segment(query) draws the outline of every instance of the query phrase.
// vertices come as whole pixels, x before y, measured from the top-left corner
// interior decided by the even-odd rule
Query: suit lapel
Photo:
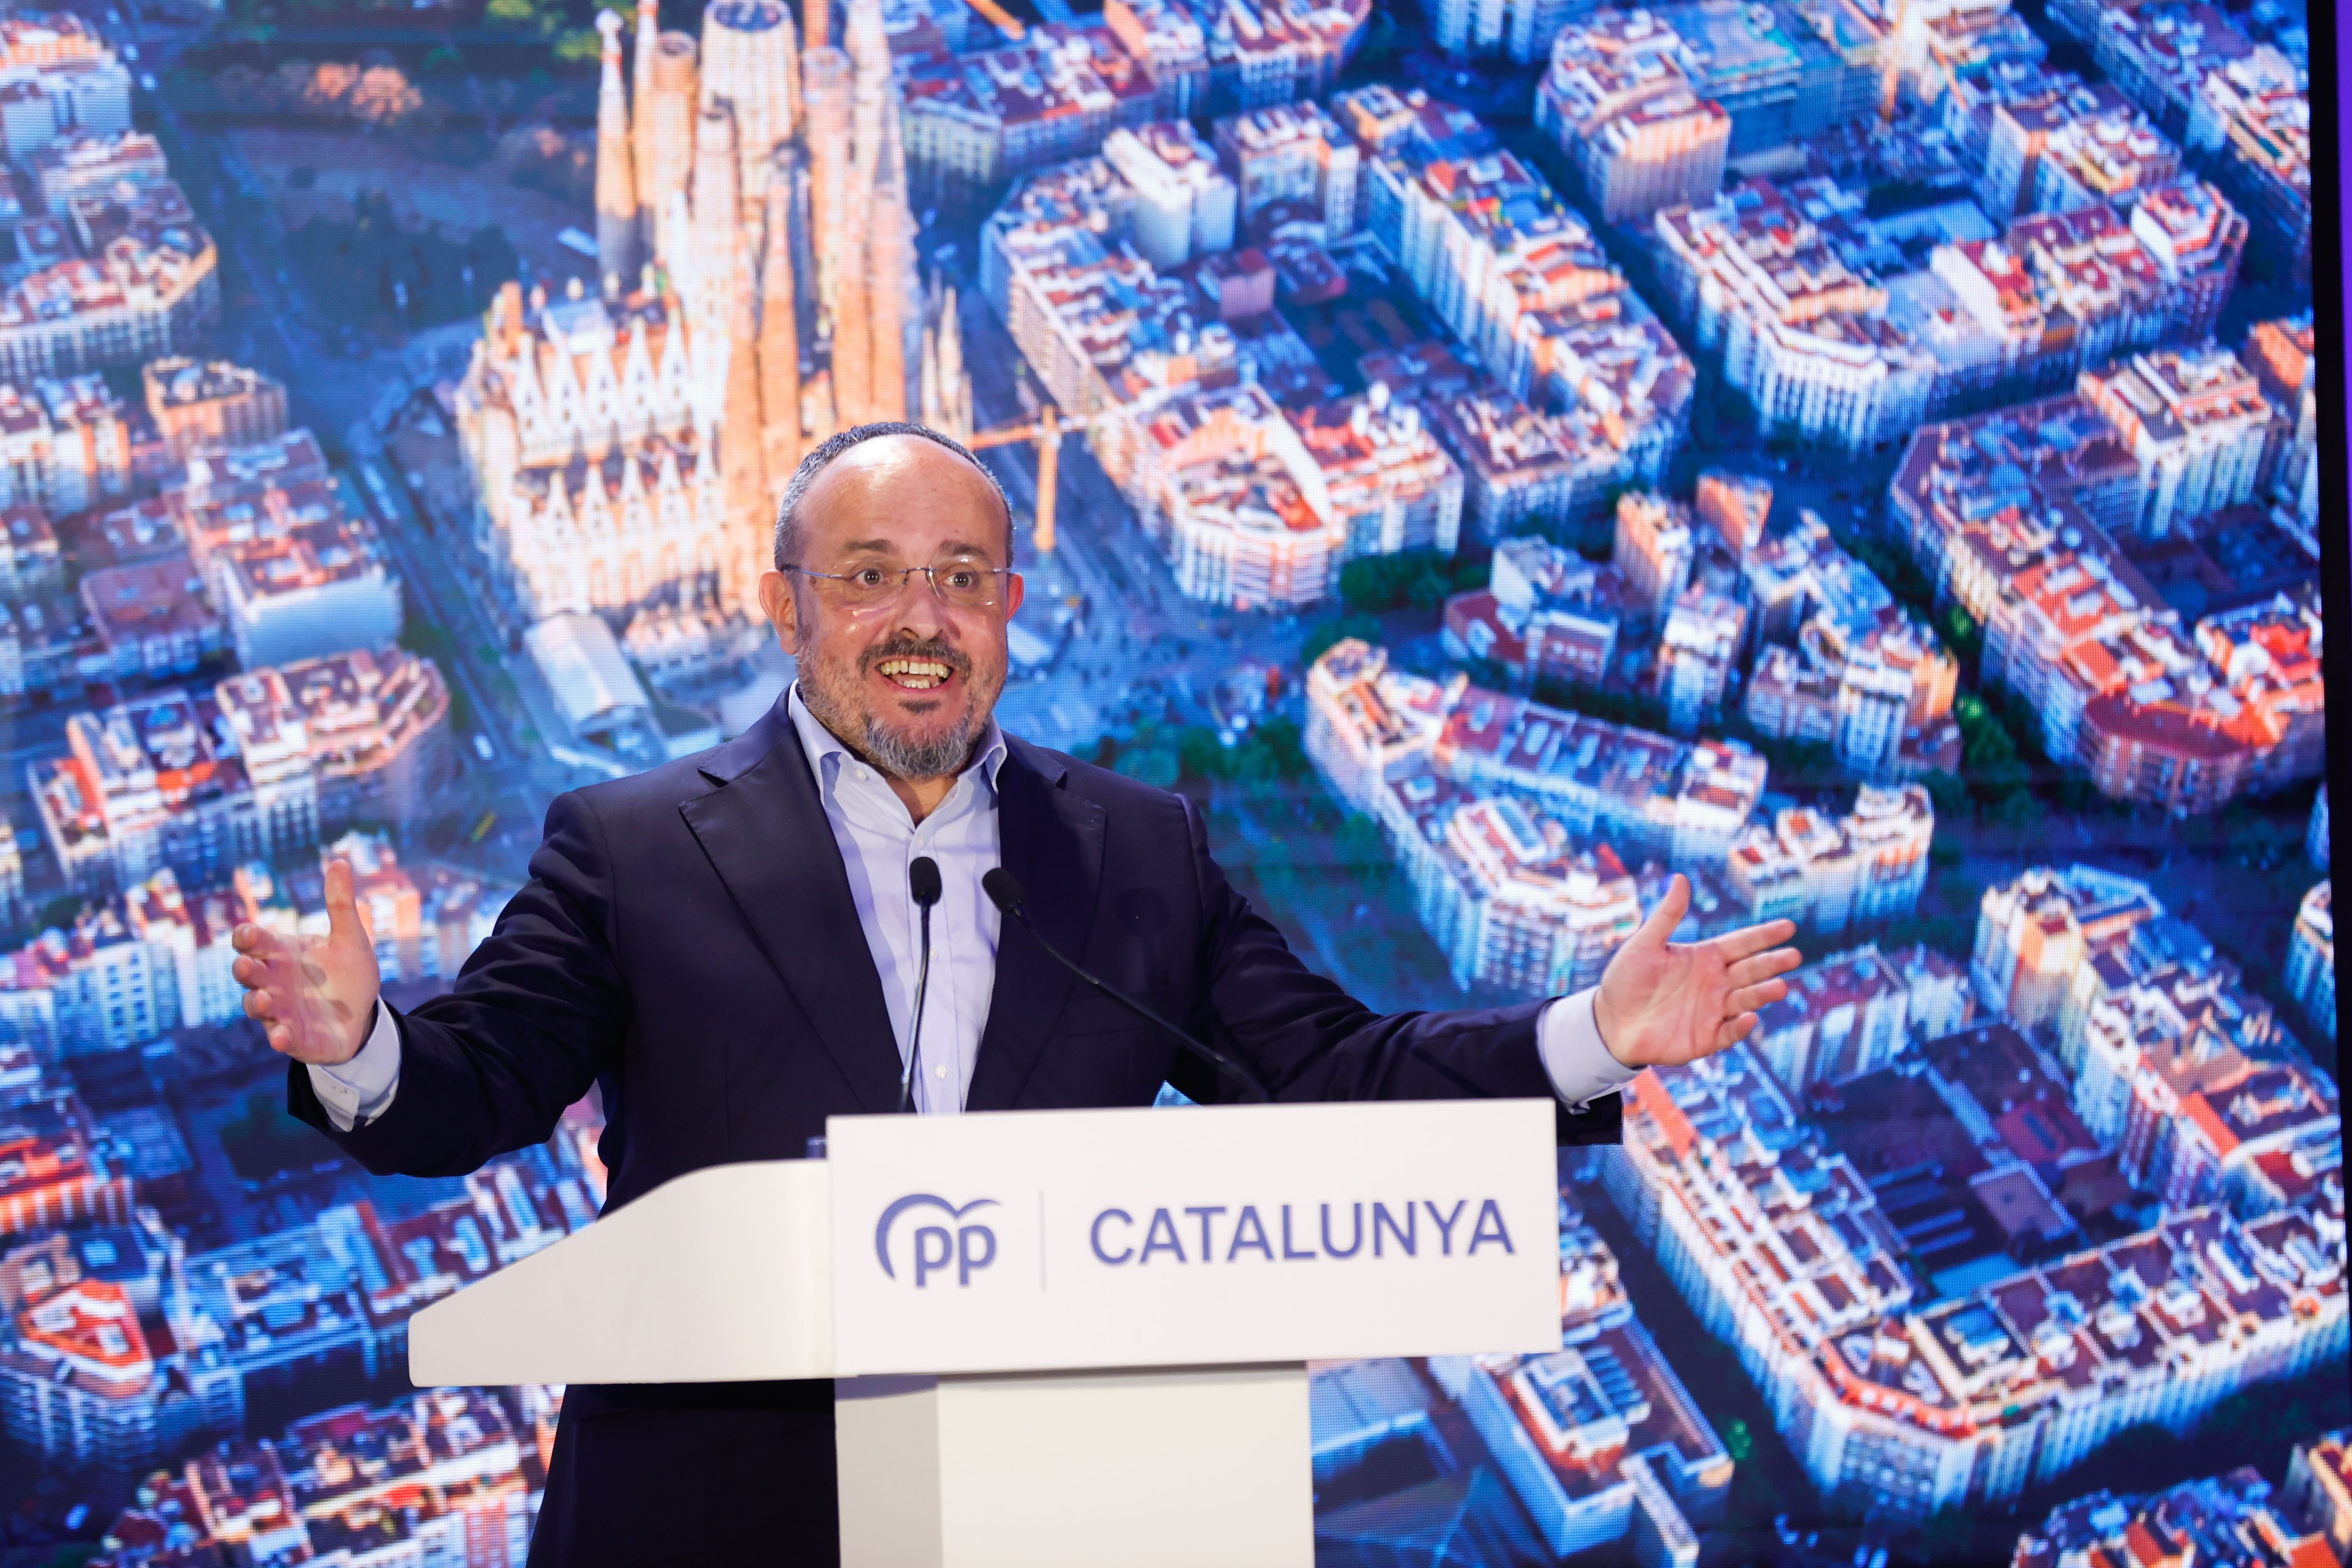
[[[1099,805],[1061,788],[1066,771],[1049,756],[1022,741],[1007,737],[1008,753],[997,775],[1003,864],[1021,882],[1030,920],[1055,947],[1082,963],[1096,918],[1103,858],[1105,813]],[[1008,918],[1000,934],[992,1004],[965,1102],[971,1110],[1006,1109],[1016,1104],[1075,982],[1068,973],[1040,951],[1035,941]]]
[[[897,1104],[900,1063],[877,968],[854,903],[844,866],[801,742],[781,700],[759,724],[713,754],[700,771],[719,787],[681,804],[681,814],[768,957],[866,1112],[887,1112]]]

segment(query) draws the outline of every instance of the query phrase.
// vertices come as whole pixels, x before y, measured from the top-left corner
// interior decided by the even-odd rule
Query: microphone
[[[920,952],[907,1065],[902,1072],[901,1089],[898,1109],[900,1114],[913,1110],[912,1087],[919,1069],[919,1046],[931,951],[930,912],[942,895],[942,878],[933,858],[919,856],[908,865],[909,895],[920,911]]]
[[[1095,990],[1179,1041],[1192,1053],[1252,1090],[1259,1100],[1270,1102],[1274,1098],[1264,1081],[1240,1062],[1208,1045],[1081,967],[1052,945],[1030,921],[1025,912],[1023,889],[1013,875],[1001,866],[985,872],[981,881],[983,892],[1003,914],[1020,925],[1046,954],[1078,979],[1092,986]]]

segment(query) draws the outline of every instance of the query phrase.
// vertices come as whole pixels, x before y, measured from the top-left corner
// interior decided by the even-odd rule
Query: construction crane
[[[1906,24],[1909,0],[1895,0],[1891,26],[1882,43],[1885,63],[1882,84],[1880,113],[1883,121],[1891,125],[1896,117],[1902,72],[1903,33]]]
[[[1022,22],[1006,12],[992,0],[968,0],[971,8],[1000,31],[1012,42],[1020,42],[1025,37],[1025,26]]]
[[[1034,544],[1041,552],[1052,553],[1055,543],[1055,502],[1058,476],[1058,452],[1065,436],[1087,430],[1099,417],[1065,423],[1053,405],[1045,404],[1035,422],[976,433],[968,445],[974,451],[1025,441],[1035,441],[1038,453]]]

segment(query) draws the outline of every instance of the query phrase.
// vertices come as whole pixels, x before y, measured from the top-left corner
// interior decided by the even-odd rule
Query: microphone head
[[[1024,902],[1024,892],[1018,881],[1007,869],[1000,866],[985,872],[981,881],[983,892],[1001,911],[1008,915],[1017,916]]]
[[[941,874],[935,861],[928,857],[919,857],[908,865],[909,889],[912,899],[919,906],[928,908],[937,903],[943,893]]]

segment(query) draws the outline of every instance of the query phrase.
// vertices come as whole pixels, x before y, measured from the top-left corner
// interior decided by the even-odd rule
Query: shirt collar
[[[794,726],[821,795],[827,784],[826,759],[834,759],[835,771],[852,755],[845,744],[814,716],[803,698],[796,679],[789,690],[787,701],[788,716]],[[992,793],[996,789],[998,773],[1009,752],[1003,732],[992,715],[982,735],[977,762],[965,772],[979,771]]]

